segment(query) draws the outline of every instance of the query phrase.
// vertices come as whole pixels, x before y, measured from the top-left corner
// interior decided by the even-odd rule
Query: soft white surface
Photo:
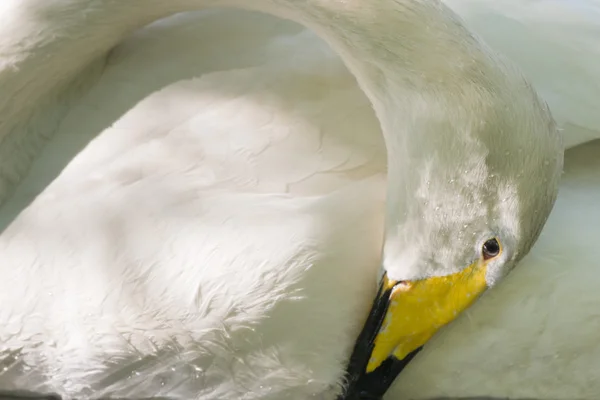
[[[318,70],[309,63],[319,63],[318,75],[323,75],[321,91],[330,95],[319,102],[326,105],[331,97],[336,103],[348,101],[356,104],[341,104],[337,111],[354,118],[335,118],[339,124],[349,120],[347,129],[359,124],[356,129],[373,129],[376,123],[369,104],[357,90],[355,81],[335,55],[326,47],[313,48],[320,41],[302,27],[287,21],[266,17],[265,23],[257,23],[255,19],[233,14],[222,24],[220,19],[202,18],[200,27],[198,14],[190,13],[166,19],[142,30],[120,46],[109,62],[103,81],[117,82],[121,90],[115,99],[111,84],[95,87],[89,105],[79,104],[78,118],[72,113],[62,125],[61,132],[34,167],[34,171],[18,189],[14,199],[0,211],[0,229],[4,226],[45,187],[85,144],[142,98],[180,79],[188,79],[200,74],[223,69],[251,67],[260,68],[266,63],[275,64],[272,54],[280,54],[281,62],[299,69],[309,65],[313,72]],[[600,40],[600,0],[563,1],[559,0],[443,0],[485,41],[517,64],[550,106],[561,127],[566,148],[600,137],[600,83]],[[376,136],[347,134],[348,138],[354,137],[377,143],[364,143],[365,146],[384,146]],[[315,76],[304,75],[294,90],[296,91]],[[102,113],[94,111],[94,103],[102,106]],[[281,51],[290,44],[294,45],[283,56]],[[60,135],[70,135],[69,140],[60,141]],[[379,166],[386,161],[371,157]],[[226,46],[230,51],[219,51],[219,46]],[[334,83],[339,92],[334,91],[328,86]],[[302,99],[288,100],[291,108],[295,102]],[[217,12],[204,11],[206,15],[221,14]],[[344,92],[354,93],[348,100]],[[312,115],[319,121],[326,117]],[[204,52],[215,53],[207,58]],[[306,99],[318,105],[314,98]],[[314,84],[304,90],[315,89]],[[136,75],[135,84],[130,75]],[[220,39],[213,45],[216,35]],[[288,84],[295,84],[287,77]],[[280,40],[272,40],[277,34]],[[102,102],[110,96],[110,102]]]
[[[347,192],[332,195],[331,190],[374,174],[354,169],[358,165],[381,171],[385,164],[379,135],[374,143],[366,138],[361,152],[344,142],[362,138],[357,130],[379,128],[363,94],[354,86],[336,86],[336,81],[348,82],[348,73],[337,62],[327,75],[325,59],[294,69],[295,59],[324,51],[324,45],[293,55],[303,42],[297,27],[289,27],[264,49],[266,55],[248,53],[251,67],[226,70],[227,60],[211,65],[223,49],[210,47],[210,34],[228,25],[234,53],[242,60],[244,47],[255,49],[270,29],[260,29],[271,18],[235,13],[219,18],[184,17],[154,25],[114,51],[98,84],[63,121],[60,130],[38,160],[32,174],[2,211],[8,213],[46,180],[48,171],[72,157],[73,139],[79,144],[108,128],[72,161],[67,168],[3,234],[2,254],[19,264],[47,268],[55,256],[72,262],[66,283],[62,271],[54,277],[42,268],[43,280],[33,281],[24,293],[27,299],[0,317],[5,323],[0,342],[18,347],[10,332],[37,331],[43,323],[44,361],[60,367],[48,378],[36,379],[18,366],[0,377],[0,389],[23,388],[80,393],[84,384],[98,385],[97,395],[134,396],[199,394],[207,399],[270,398],[277,399],[322,392],[341,372],[373,294],[379,263],[384,187],[379,179],[350,187]],[[118,281],[131,263],[149,267],[143,285]],[[161,366],[151,365],[155,346],[165,347],[175,340],[186,346],[183,354],[160,354]],[[205,51],[197,55],[169,51],[173,43],[199,46],[197,37],[205,37]],[[123,365],[117,370],[93,375],[104,363],[108,351]],[[166,86],[165,80],[193,75],[206,66],[220,71]],[[325,181],[327,198],[278,197],[288,191],[319,195]],[[139,326],[140,331],[121,338],[119,324]],[[272,158],[285,162],[285,169],[259,169]],[[196,263],[200,260],[229,268],[217,272]],[[325,137],[318,128],[331,120],[341,129],[328,129]],[[18,315],[30,315],[33,308],[45,318],[21,320]],[[0,303],[14,302],[11,292],[0,292]],[[4,282],[19,278],[19,270],[10,271]],[[313,75],[328,78],[324,87],[312,79]],[[27,346],[37,339],[16,335]],[[263,67],[266,57],[282,61]],[[162,309],[165,315],[148,315],[148,310]],[[124,295],[135,310],[122,307]],[[345,243],[362,243],[344,252]],[[141,367],[132,363],[149,354]],[[189,287],[188,281],[202,282],[200,287]],[[58,217],[62,222],[59,230],[52,226]],[[316,327],[335,327],[329,334]],[[85,249],[70,258],[71,249]],[[97,339],[88,342],[89,328]],[[237,41],[246,36],[254,45]],[[173,284],[189,289],[172,291]],[[79,320],[80,327],[63,322]],[[161,58],[149,61],[156,50]],[[82,293],[80,287],[93,288]]]
[[[41,246],[48,245],[54,251],[67,251],[79,241],[98,244],[97,252],[105,254],[103,246],[131,246],[128,260],[103,260],[101,265],[83,271],[73,266],[74,282],[114,285],[98,272],[110,266],[145,261],[138,254],[153,257],[152,249],[170,248],[168,255],[193,274],[194,248],[216,249],[222,241],[216,228],[227,221],[198,218],[197,209],[227,207],[238,209],[237,219],[257,226],[261,235],[241,235],[230,253],[211,256],[236,258],[248,246],[271,246],[282,238],[277,228],[284,225],[316,246],[306,249],[305,257],[315,256],[314,265],[330,263],[325,250],[349,241],[365,243],[340,259],[330,275],[305,276],[285,252],[277,253],[293,278],[259,289],[245,286],[243,279],[218,295],[228,294],[236,306],[209,310],[202,320],[189,322],[185,330],[203,335],[215,320],[235,328],[231,335],[243,335],[249,346],[238,350],[241,358],[213,368],[232,368],[240,385],[259,393],[268,391],[270,379],[295,379],[309,382],[306,395],[330,382],[352,343],[358,327],[343,316],[362,313],[372,293],[358,283],[371,279],[379,261],[370,257],[379,245],[383,184],[377,179],[351,186],[344,192],[321,198],[291,199],[275,196],[268,202],[252,193],[273,192],[320,195],[383,171],[385,160],[381,137],[353,134],[362,130],[379,129],[368,103],[343,67],[324,46],[314,48],[314,36],[282,22],[275,29],[287,32],[274,41],[268,41],[272,19],[233,13],[220,19],[197,20],[195,15],[183,16],[154,25],[114,51],[99,83],[62,122],[60,131],[38,161],[32,174],[1,213],[5,222],[78,151],[72,140],[82,144],[118,120],[72,162],[60,178],[37,201],[37,210],[52,210],[54,214],[25,212],[14,229],[31,224]],[[523,357],[522,347],[531,348],[537,331],[527,310],[538,316],[550,303],[531,301],[530,308],[518,307],[499,328],[488,319],[492,311],[469,312],[478,329],[463,322],[440,338],[400,379],[396,390],[388,398],[478,394],[522,396],[591,398],[593,386],[561,385],[562,393],[545,384],[531,384],[554,373],[593,377],[593,363],[566,370],[567,363],[550,364],[541,355],[557,347],[575,358],[577,352],[568,353],[572,330],[553,330],[553,340],[530,358]],[[210,33],[230,23],[232,56],[249,49],[231,30],[232,25],[254,46],[264,46],[264,53],[246,54],[250,64],[226,72],[217,61],[232,62],[225,57],[210,57]],[[533,279],[513,277],[481,304],[505,312],[503,301],[522,301],[524,293],[543,300],[535,291],[549,287],[536,279],[550,279],[542,264],[528,268],[540,274]],[[177,380],[195,381],[209,391],[211,371],[166,371],[154,383],[137,386],[134,369],[125,369],[123,376],[133,374],[121,395],[134,388],[139,395],[170,391]],[[273,340],[272,354],[261,354],[266,372],[270,362],[282,363],[280,375],[263,377],[261,369],[250,371],[243,368],[244,357],[252,357],[253,324],[260,324],[262,335]],[[280,322],[274,327],[263,321],[264,308],[252,308],[253,296],[259,297],[267,291],[289,293],[290,286],[316,288],[270,311]],[[245,197],[223,198],[215,185],[215,196],[193,201],[195,191],[229,179],[252,192]],[[203,170],[197,154],[208,159],[234,151],[241,142],[245,151],[226,169]],[[221,348],[234,341],[219,334],[203,341],[207,348],[192,357],[204,365],[209,353],[228,354]],[[167,289],[150,277],[148,289],[122,287],[139,298],[141,309]],[[246,160],[266,159],[288,154],[286,171],[250,169]],[[131,184],[126,203],[105,201],[114,185]],[[504,385],[497,371],[507,371],[511,365],[527,365],[529,375],[516,373],[512,383]],[[321,296],[327,286],[336,288],[336,312],[322,308]],[[31,287],[43,301],[53,302],[52,280]],[[179,53],[173,43],[197,46],[202,37],[207,38],[202,53]],[[295,222],[286,220],[287,207],[304,210],[314,218]],[[514,349],[513,355],[491,363],[490,354],[496,347]],[[571,323],[576,326],[591,315],[592,308],[580,308]],[[64,222],[61,236],[53,236],[52,220],[59,214]],[[151,353],[153,347],[138,337],[123,339]],[[254,134],[251,140],[235,128],[240,118]],[[238,307],[244,311],[244,323],[240,325],[235,316],[222,313]],[[328,226],[345,226],[348,237],[330,234]],[[3,250],[26,258],[34,252],[18,247]],[[78,351],[73,329],[60,335]],[[315,331],[327,318],[329,326],[340,326],[335,332]],[[522,336],[501,329],[525,323]],[[68,358],[68,353],[51,352],[53,346],[62,350],[60,341],[48,344],[51,355]],[[115,321],[94,321],[99,334]],[[163,224],[162,237],[144,235],[155,230],[153,224]],[[285,360],[272,361],[283,353],[295,361],[286,371]],[[97,300],[92,298],[79,301],[77,307],[93,307]],[[222,69],[195,80],[186,79],[198,72]],[[254,204],[269,204],[269,214],[257,213]],[[342,202],[338,196],[364,200],[364,204]],[[260,104],[261,110],[246,114],[237,111]],[[586,185],[572,186],[573,198],[586,189]],[[200,138],[192,134],[199,126],[210,132]],[[310,134],[295,142],[294,129]],[[319,360],[305,354],[304,349],[318,350]],[[573,286],[582,291],[577,274],[571,275]],[[142,319],[139,327],[148,330],[153,321]],[[452,351],[463,354],[449,362],[446,355]],[[75,177],[84,183],[71,190],[69,186]],[[7,375],[0,379],[0,388],[9,388]],[[213,99],[212,84],[224,98]],[[257,68],[269,68],[269,75],[257,74]],[[285,398],[285,393],[269,393],[276,399]],[[280,126],[279,136],[273,136],[272,126]],[[335,128],[323,127],[325,121],[334,121]],[[340,272],[355,279],[340,281]],[[191,305],[196,299],[174,299]],[[75,218],[68,218],[74,208],[80,210]],[[209,398],[230,398],[213,392]],[[567,250],[573,248],[573,243],[562,241]],[[57,371],[73,377],[76,371]],[[155,171],[173,174],[166,179]],[[374,218],[355,213],[358,208]],[[453,347],[458,337],[463,347]],[[339,315],[339,321],[331,321],[332,314]],[[297,320],[313,322],[297,326]],[[494,368],[481,368],[484,361]],[[60,309],[68,313],[69,303]]]
[[[600,95],[600,39],[600,0],[443,0],[465,20],[466,24],[496,50],[500,51],[517,63],[551,107],[554,116],[565,131],[565,144],[566,148],[600,137]]]

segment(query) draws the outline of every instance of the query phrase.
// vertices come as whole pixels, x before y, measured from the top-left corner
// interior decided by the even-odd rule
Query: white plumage
[[[600,105],[600,98],[597,94],[600,89],[600,72],[597,61],[600,56],[600,43],[597,39],[600,34],[600,2],[593,0],[562,1],[558,0],[510,0],[504,1],[482,0],[443,0],[465,20],[467,25],[484,38],[490,46],[506,55],[516,62],[550,106],[554,116],[563,129],[569,130],[563,136],[566,148],[600,137],[600,116],[596,111]]]
[[[188,395],[197,391],[202,399],[327,397],[329,388],[339,375],[373,293],[378,264],[385,197],[385,149],[381,135],[362,135],[363,131],[379,131],[378,122],[351,75],[325,45],[295,25],[262,16],[233,12],[208,12],[169,18],[135,34],[87,72],[99,78],[65,115],[56,134],[35,163],[32,171],[1,211],[5,224],[77,154],[60,176],[3,232],[1,256],[17,265],[29,265],[28,287],[19,303],[11,290],[0,293],[0,303],[17,304],[9,309],[1,339],[15,349],[14,336],[27,348],[29,341],[43,342],[43,362],[55,366],[50,374],[39,377],[20,363],[0,376],[0,389],[60,390],[66,396],[88,390],[117,396]],[[540,380],[565,364],[545,362],[546,347],[526,358],[499,357],[494,369],[481,367],[502,338],[515,357],[535,338],[533,324],[524,324],[520,343],[503,331],[490,328],[484,314],[504,312],[507,304],[546,286],[518,272],[470,313],[478,328],[470,327],[467,317],[439,337],[400,379],[388,398],[478,395],[553,398],[557,391]],[[564,395],[591,398],[593,364],[584,364],[571,372],[579,377],[587,366],[588,386],[563,384]],[[529,308],[519,307],[502,328],[532,320],[525,312],[548,306],[540,300]],[[521,370],[509,384],[490,376],[510,369],[512,363]],[[2,268],[4,282],[22,282],[21,268]],[[552,343],[567,349],[571,331],[554,330]],[[143,267],[144,285],[126,279],[130,266]],[[197,262],[215,260],[231,269],[207,272]],[[56,259],[72,262],[61,266],[68,276],[46,268]],[[581,308],[572,325],[591,315],[592,308]],[[105,371],[107,353],[119,366]],[[18,331],[39,332],[40,338],[21,336]],[[18,320],[19,315],[39,315],[41,319]],[[126,336],[117,330],[121,323],[128,326]],[[203,282],[201,287],[189,288],[190,282]],[[571,194],[588,189],[573,186]],[[577,288],[577,275],[568,275]],[[91,137],[97,138],[78,154]],[[549,243],[545,235],[538,249]],[[475,367],[480,376],[468,374]]]

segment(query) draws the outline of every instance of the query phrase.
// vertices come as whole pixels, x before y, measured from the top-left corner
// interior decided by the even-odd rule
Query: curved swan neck
[[[5,0],[2,10],[4,23],[0,27],[0,85],[3,89],[0,108],[0,156],[5,155],[0,163],[0,205],[8,193],[7,187],[16,184],[26,172],[30,162],[25,155],[19,155],[29,143],[52,134],[56,126],[43,126],[43,132],[34,132],[27,126],[45,104],[53,104],[52,118],[58,122],[69,107],[56,106],[54,96],[92,61],[106,53],[130,32],[151,22],[178,12],[195,10],[212,6],[236,7],[261,11],[298,22],[314,30],[338,52],[369,98],[381,122],[388,150],[406,147],[406,135],[398,135],[396,124],[399,120],[408,118],[411,106],[409,101],[401,102],[393,95],[403,92],[428,93],[443,93],[439,86],[454,84],[457,75],[477,75],[481,69],[475,65],[486,57],[451,12],[437,0],[196,0],[131,0],[127,1]],[[473,59],[473,65],[465,67],[460,60]],[[34,137],[24,138],[27,132]],[[478,80],[470,76],[466,80]]]
[[[115,46],[128,33],[158,19],[180,12],[219,6],[256,10],[295,21],[314,30],[333,47],[352,71],[367,94],[375,102],[390,91],[386,86],[391,83],[438,86],[445,76],[465,70],[461,60],[479,55],[478,46],[452,13],[438,0],[372,0],[368,2],[356,0],[175,0],[168,2],[153,0],[130,0],[126,2],[102,0],[92,2],[57,0],[8,0],[3,9],[5,23],[0,27],[0,85],[18,98],[4,96],[0,101],[0,109],[22,107],[17,100],[25,95],[29,100],[69,78],[83,66]]]

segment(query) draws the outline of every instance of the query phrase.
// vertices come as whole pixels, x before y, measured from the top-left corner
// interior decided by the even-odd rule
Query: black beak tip
[[[423,347],[419,347],[408,355],[404,359],[399,360],[392,356],[387,359],[376,369],[370,373],[364,373],[358,376],[348,376],[348,383],[343,392],[336,400],[382,400],[384,395],[397,377]]]

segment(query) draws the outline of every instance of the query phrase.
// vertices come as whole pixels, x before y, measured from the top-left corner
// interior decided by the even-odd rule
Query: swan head
[[[485,78],[463,80],[445,95],[423,91],[402,105],[411,114],[381,122],[387,133],[408,130],[397,143],[386,138],[388,145],[388,191],[386,229],[379,291],[354,349],[347,372],[347,391],[360,399],[380,399],[399,373],[437,330],[454,319],[488,289],[498,284],[528,252],[535,242],[554,204],[563,162],[563,150],[561,138],[547,106],[517,71],[498,61],[497,72]]]

